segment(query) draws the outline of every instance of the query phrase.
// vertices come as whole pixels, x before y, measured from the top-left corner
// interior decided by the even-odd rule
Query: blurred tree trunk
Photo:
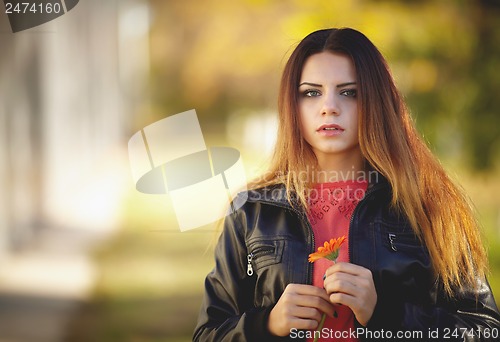
[[[494,165],[496,156],[500,147],[500,131],[498,125],[498,120],[500,104],[500,75],[498,71],[500,67],[500,28],[498,24],[498,18],[500,18],[500,2],[493,0],[481,0],[476,2],[475,15],[474,19],[477,30],[477,49],[475,53],[470,74],[471,80],[478,85],[478,91],[472,108],[469,108],[468,121],[465,127],[466,140],[469,146],[473,168],[477,170],[490,170]]]

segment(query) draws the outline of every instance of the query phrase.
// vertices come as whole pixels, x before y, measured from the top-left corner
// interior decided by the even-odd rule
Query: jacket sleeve
[[[256,341],[260,340],[271,341],[275,338],[267,331],[267,320],[272,307],[254,307],[253,303],[254,291],[254,277],[247,276],[247,250],[244,237],[241,209],[225,218],[224,227],[215,250],[215,267],[207,276],[205,282],[205,292],[196,327],[194,332],[193,341]]]
[[[476,289],[464,288],[457,292],[456,297],[451,299],[445,296],[442,287],[437,293],[435,305],[424,305],[417,303],[406,302],[401,309],[402,313],[399,320],[393,316],[394,320],[399,321],[401,330],[422,331],[424,339],[435,340],[460,341],[497,341],[500,336],[500,315],[491,290],[487,280],[479,281]],[[368,327],[371,330],[378,330],[389,316],[382,317],[382,312],[388,313],[378,303]]]

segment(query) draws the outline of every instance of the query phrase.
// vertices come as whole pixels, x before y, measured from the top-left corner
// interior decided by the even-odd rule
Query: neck
[[[317,174],[314,177],[314,182],[320,183],[340,181],[355,180],[360,177],[360,172],[366,171],[365,166],[364,159],[361,154],[353,152],[345,155],[331,155],[317,156],[318,166]]]

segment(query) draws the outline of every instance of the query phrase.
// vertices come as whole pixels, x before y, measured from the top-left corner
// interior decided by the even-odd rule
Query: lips
[[[344,131],[344,129],[340,126],[336,124],[322,124],[317,130],[317,132],[325,132],[340,133]]]

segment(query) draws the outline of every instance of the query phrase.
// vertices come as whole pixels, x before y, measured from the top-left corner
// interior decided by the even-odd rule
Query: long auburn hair
[[[466,285],[477,286],[477,277],[484,277],[487,269],[487,259],[472,206],[462,190],[454,184],[418,134],[402,97],[397,88],[384,57],[369,39],[360,32],[349,28],[321,30],[311,33],[300,42],[291,55],[282,74],[278,103],[279,121],[277,140],[269,171],[249,186],[253,188],[278,184],[285,184],[289,201],[294,197],[307,209],[306,189],[311,185],[299,179],[299,175],[318,163],[314,153],[301,134],[298,107],[299,93],[298,88],[304,63],[310,55],[326,51],[343,54],[351,58],[356,69],[357,94],[359,122],[358,131],[360,150],[366,162],[387,179],[392,189],[392,206],[405,214],[417,236],[424,241],[431,257],[433,267],[447,294],[452,298],[459,287]]]

